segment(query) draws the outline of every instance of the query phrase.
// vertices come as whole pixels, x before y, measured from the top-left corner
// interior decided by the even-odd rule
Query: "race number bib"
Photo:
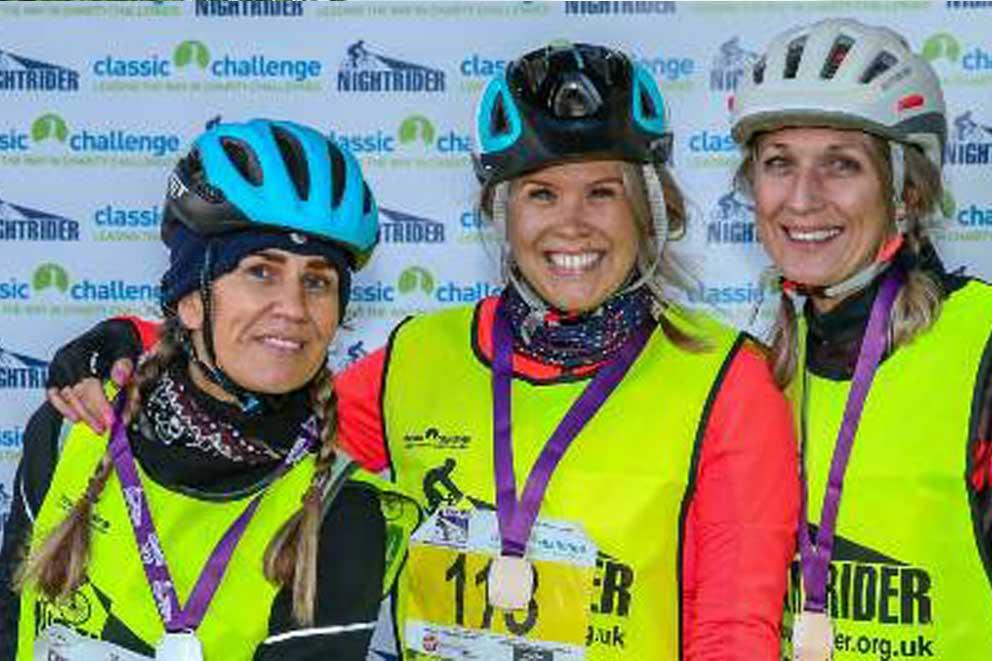
[[[52,624],[38,635],[33,646],[33,658],[37,660],[82,661],[148,661],[151,657],[144,656],[107,642],[97,640],[84,636],[61,624]]]
[[[593,576],[597,549],[579,524],[539,519],[534,526],[526,555],[534,570],[534,589],[526,609],[505,610],[491,606],[488,597],[492,561],[501,554],[496,512],[441,507],[411,536],[408,572],[410,594],[405,629],[405,642],[410,658],[510,661],[521,659],[568,661],[584,659],[589,609],[592,600]]]

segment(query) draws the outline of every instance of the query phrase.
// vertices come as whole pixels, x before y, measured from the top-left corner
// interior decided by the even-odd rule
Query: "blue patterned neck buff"
[[[532,332],[528,343],[523,334],[524,324],[531,310],[514,285],[509,282],[501,298],[514,334],[514,350],[544,363],[570,369],[595,364],[608,359],[628,338],[632,333],[650,318],[652,298],[646,286],[612,296],[595,310],[583,313],[569,313],[550,308],[545,317],[545,323],[538,325]]]

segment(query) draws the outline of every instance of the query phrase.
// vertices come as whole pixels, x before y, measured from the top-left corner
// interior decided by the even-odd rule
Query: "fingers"
[[[133,374],[134,364],[132,360],[128,358],[121,358],[114,362],[111,371],[111,380],[120,387],[123,387],[130,379]]]
[[[96,432],[101,434],[109,428],[113,419],[113,412],[99,381],[94,378],[87,378],[73,386],[49,390],[49,400],[65,417],[76,422],[84,422]],[[54,396],[51,391],[57,391]]]

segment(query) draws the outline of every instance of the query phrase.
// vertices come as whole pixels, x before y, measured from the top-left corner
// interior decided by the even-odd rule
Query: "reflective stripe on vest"
[[[992,327],[992,287],[974,281],[948,297],[936,324],[885,360],[880,367],[867,399],[844,482],[828,589],[828,609],[835,623],[835,658],[860,660],[913,657],[949,659],[992,658],[992,589],[977,548],[967,489],[967,453],[973,397],[980,364]],[[808,512],[813,525],[818,520],[834,443],[850,384],[808,375],[806,460],[810,489]],[[790,608],[800,604],[795,572]]]
[[[739,341],[738,335],[708,320],[694,331],[709,340],[712,350],[700,354],[681,351],[658,329],[626,377],[575,440],[553,476],[541,508],[541,517],[579,521],[599,548],[587,644],[589,659],[679,659],[681,514],[692,492],[691,467],[706,421],[711,394]],[[464,497],[490,508],[495,502],[492,438],[491,371],[473,351],[473,309],[456,308],[410,320],[397,330],[390,344],[383,403],[386,436],[395,480],[432,510],[443,501]],[[537,385],[515,378],[512,385],[514,460],[519,489],[542,446],[588,381]],[[398,630],[403,631],[404,596],[409,588],[403,573],[399,580]],[[436,586],[438,598],[451,599],[456,585],[440,576]]]

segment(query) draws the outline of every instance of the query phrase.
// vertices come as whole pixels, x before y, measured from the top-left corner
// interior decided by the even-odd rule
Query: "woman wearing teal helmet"
[[[22,544],[31,548],[15,579],[21,595],[4,595],[3,657],[73,659],[364,659],[381,598],[396,570],[397,549],[387,556],[387,529],[416,521],[416,508],[370,476],[354,474],[354,463],[337,447],[334,379],[326,366],[327,350],[347,304],[351,271],[365,262],[377,239],[377,207],[354,158],[313,129],[290,122],[256,120],[242,124],[218,124],[202,134],[170,175],[162,232],[171,261],[162,281],[162,302],[166,321],[159,340],[124,393],[117,395],[109,437],[62,419],[54,409],[45,406],[31,420],[16,486],[22,496],[7,532],[2,559],[5,584]]]
[[[681,194],[665,165],[671,140],[664,99],[650,76],[619,50],[586,44],[541,48],[514,61],[485,89],[479,109],[476,169],[482,184],[481,207],[497,226],[508,283],[502,296],[405,321],[393,334],[387,347],[345,371],[337,380],[342,442],[368,469],[390,468],[398,485],[415,494],[432,515],[415,533],[393,603],[403,658],[772,659],[778,654],[778,630],[799,495],[789,408],[770,377],[762,351],[749,338],[673,305],[668,292],[680,275],[667,245],[684,231],[686,215]],[[84,354],[106,366],[118,352],[105,350],[110,325],[72,345],[60,364],[57,386],[78,382]]]

